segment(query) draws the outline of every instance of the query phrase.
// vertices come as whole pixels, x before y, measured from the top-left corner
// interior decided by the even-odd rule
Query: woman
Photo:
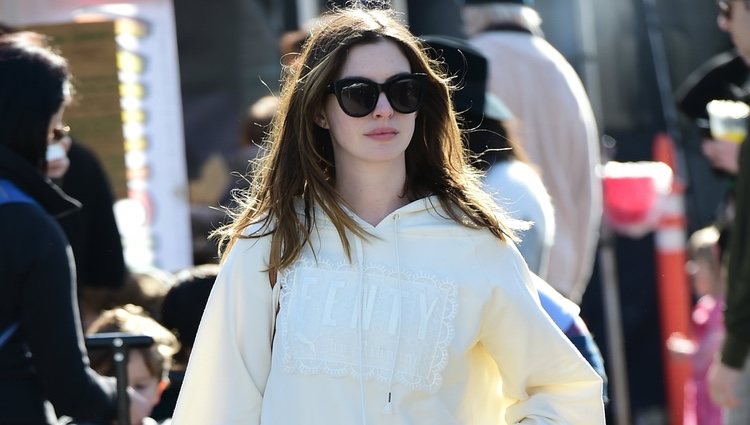
[[[227,249],[197,336],[173,421],[175,425],[218,423],[276,424],[487,424],[529,422],[603,424],[601,381],[539,308],[525,263],[510,240],[512,233],[466,163],[448,87],[413,36],[386,11],[354,8],[338,10],[314,31],[284,85],[266,156],[261,161],[245,207],[233,223],[220,231]]]
[[[0,424],[57,424],[56,413],[94,420],[113,420],[116,415],[115,382],[98,375],[89,368],[83,345],[74,286],[74,263],[65,237],[55,218],[76,210],[80,205],[44,177],[47,170],[48,146],[64,138],[62,119],[64,106],[69,97],[70,77],[65,60],[48,49],[39,34],[17,33],[0,36],[0,295]],[[145,415],[148,402],[131,392],[131,417],[135,425]]]

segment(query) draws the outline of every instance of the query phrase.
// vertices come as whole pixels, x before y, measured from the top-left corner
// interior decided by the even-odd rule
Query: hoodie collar
[[[20,189],[39,203],[48,213],[57,218],[65,216],[81,208],[81,203],[66,194],[48,178],[44,176],[23,158],[4,146],[0,145],[0,178],[5,178],[13,182]]]
[[[361,218],[353,211],[345,205],[341,205],[343,211],[365,230],[372,230],[381,228],[384,223],[392,222],[391,218],[395,215],[402,217],[414,214],[418,214],[424,211],[432,210],[436,208],[440,209],[440,202],[438,196],[433,195],[417,199],[395,210],[384,217],[379,224],[374,226]],[[325,223],[331,223],[331,220],[320,206],[314,204],[315,214],[315,220]],[[301,198],[297,198],[295,202],[298,214],[304,215],[304,202]]]

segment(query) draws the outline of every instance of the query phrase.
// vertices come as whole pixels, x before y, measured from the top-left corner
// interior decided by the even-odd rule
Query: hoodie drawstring
[[[394,351],[388,383],[387,400],[382,412],[389,415],[393,413],[392,391],[393,381],[395,373],[397,360],[399,355],[400,344],[402,333],[402,328],[401,324],[402,320],[402,299],[403,293],[401,283],[400,256],[398,238],[398,224],[399,214],[395,214],[393,217],[394,240],[396,261],[396,275],[398,292],[397,301],[398,316],[397,319],[397,331],[396,346]]]
[[[367,421],[365,412],[366,408],[365,399],[364,374],[364,345],[363,336],[364,294],[364,252],[362,242],[360,238],[356,238],[357,257],[359,270],[359,304],[360,308],[358,324],[359,365],[359,378],[361,405],[362,425],[367,425]]]

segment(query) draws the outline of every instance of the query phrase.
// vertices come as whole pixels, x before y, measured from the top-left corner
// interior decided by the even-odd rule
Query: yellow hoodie
[[[271,237],[238,241],[228,254],[205,310],[173,420],[174,425],[238,424],[267,425],[397,424],[401,425],[604,424],[601,380],[541,309],[527,266],[513,244],[500,241],[487,231],[467,228],[446,217],[436,198],[425,198],[400,208],[374,227],[354,217],[373,237],[364,240],[352,235],[352,262],[347,260],[334,226],[317,210],[317,227],[297,263],[280,273],[272,291],[266,270]],[[257,232],[260,226],[247,229],[246,234]]]

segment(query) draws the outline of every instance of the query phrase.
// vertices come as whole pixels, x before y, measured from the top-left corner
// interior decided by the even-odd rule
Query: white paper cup
[[[743,102],[724,100],[713,100],[707,104],[707,110],[709,118],[710,129],[712,137],[716,139],[731,141],[739,144],[743,142],[747,136],[747,121],[750,114],[750,107]]]

